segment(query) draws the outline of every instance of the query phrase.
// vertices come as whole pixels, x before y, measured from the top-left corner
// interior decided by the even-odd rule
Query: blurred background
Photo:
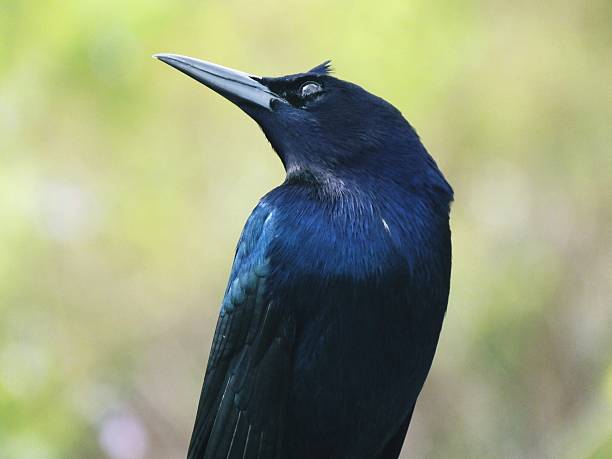
[[[116,0],[58,1],[0,0],[0,459],[177,459],[185,457],[210,344],[235,245],[244,221],[260,196],[283,180],[282,166],[256,125],[230,103],[150,56],[157,52],[173,52],[201,58],[257,74],[278,75],[303,71],[331,57],[338,76],[357,83],[394,103],[415,126],[457,192],[452,214],[454,257],[452,292],[438,353],[404,445],[403,458],[528,458],[597,459],[612,458],[612,4],[609,0],[536,2],[470,1],[224,1]]]

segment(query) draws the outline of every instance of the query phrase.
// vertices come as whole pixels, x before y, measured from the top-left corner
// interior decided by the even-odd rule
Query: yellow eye
[[[321,91],[322,90],[322,86],[317,83],[313,82],[305,82],[300,88],[299,93],[301,98],[305,98],[309,96],[317,93]]]

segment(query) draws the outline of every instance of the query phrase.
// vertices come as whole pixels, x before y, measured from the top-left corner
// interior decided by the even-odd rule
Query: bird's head
[[[259,77],[189,57],[171,54],[157,54],[157,58],[207,86],[238,106],[258,123],[282,161],[289,175],[305,173],[344,178],[355,174],[382,177],[389,174],[404,181],[438,172],[435,164],[422,145],[415,131],[395,107],[357,85],[331,76],[328,61],[306,72],[279,77]]]

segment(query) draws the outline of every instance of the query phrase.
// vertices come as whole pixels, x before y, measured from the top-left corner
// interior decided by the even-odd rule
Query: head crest
[[[325,75],[330,74],[333,70],[331,66],[331,60],[326,60],[326,61],[308,71],[307,73],[312,73],[320,75]]]

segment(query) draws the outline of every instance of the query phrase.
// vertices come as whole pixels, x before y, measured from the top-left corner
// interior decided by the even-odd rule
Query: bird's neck
[[[286,178],[282,186],[295,189],[299,188],[304,193],[319,202],[324,202],[342,208],[352,208],[371,207],[373,198],[377,194],[376,185],[372,179],[363,175],[333,173],[323,168],[313,167],[294,167],[287,169]]]
[[[329,193],[332,195],[337,195],[347,190],[346,187],[345,179],[328,171],[323,168],[310,166],[308,167],[300,165],[292,165],[287,168],[286,180],[284,184],[289,185],[293,185],[306,187],[319,190],[324,193]]]

